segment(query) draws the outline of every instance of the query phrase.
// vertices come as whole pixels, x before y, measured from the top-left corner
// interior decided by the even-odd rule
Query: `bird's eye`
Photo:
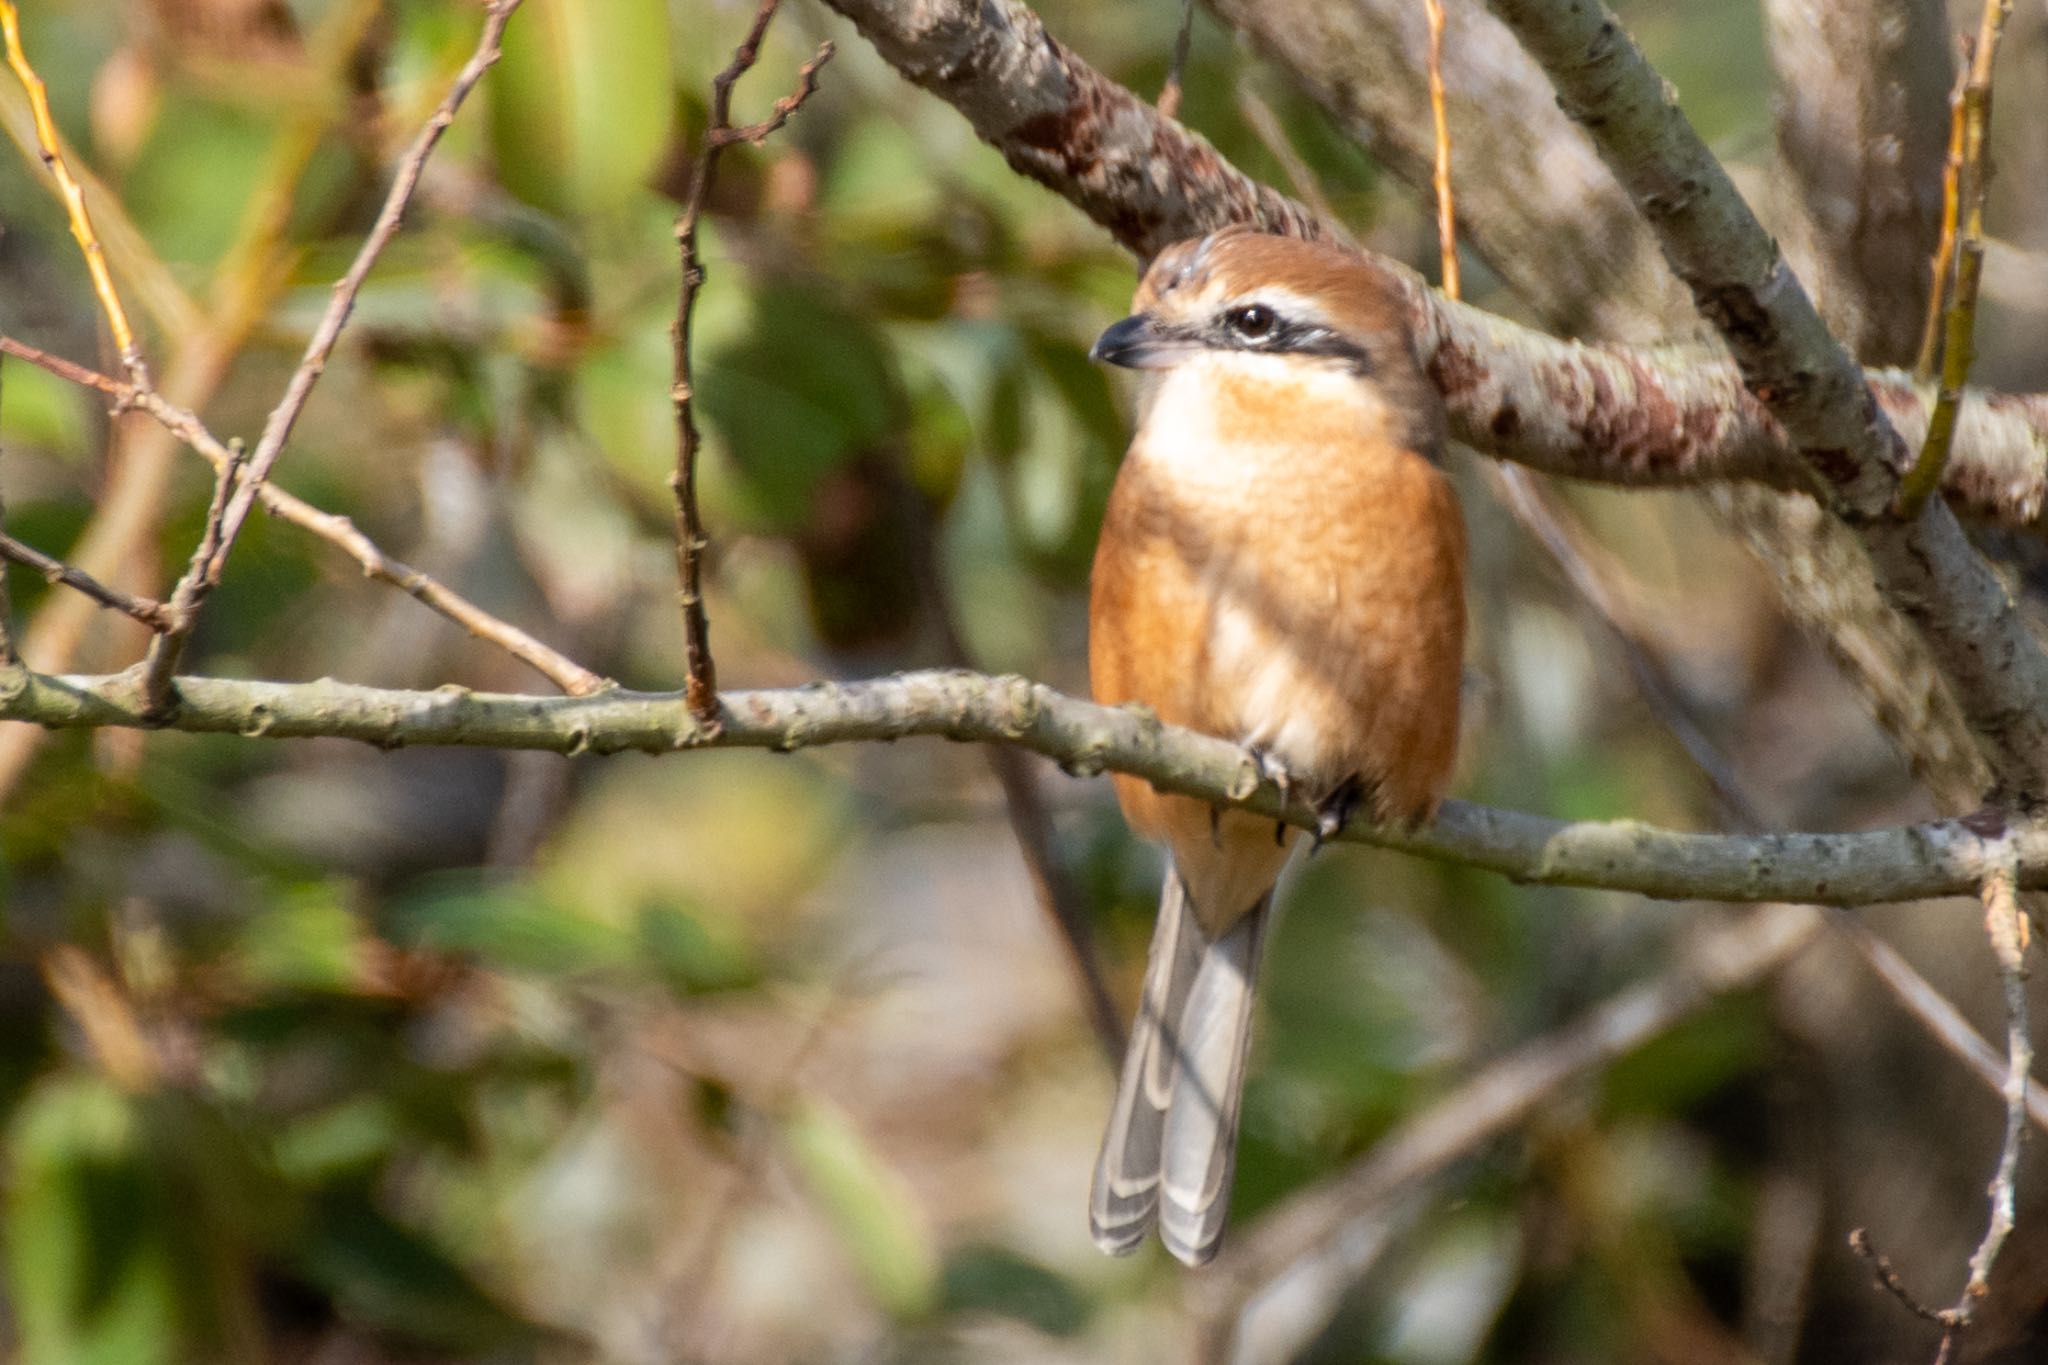
[[[1241,339],[1255,342],[1264,340],[1271,336],[1279,320],[1273,309],[1261,304],[1253,304],[1230,310],[1225,316],[1226,325]]]

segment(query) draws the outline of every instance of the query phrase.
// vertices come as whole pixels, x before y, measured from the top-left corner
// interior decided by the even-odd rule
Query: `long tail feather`
[[[1179,873],[1168,869],[1144,986],[1095,1176],[1090,1212],[1093,1237],[1100,1248],[1117,1255],[1133,1251],[1156,1222],[1169,1251],[1188,1265],[1202,1265],[1216,1254],[1227,1208],[1252,1007],[1252,993],[1270,897],[1265,895],[1220,938],[1211,944],[1195,919]]]

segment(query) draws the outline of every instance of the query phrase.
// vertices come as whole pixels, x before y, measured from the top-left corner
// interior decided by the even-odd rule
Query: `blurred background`
[[[0,729],[0,1343],[33,1362],[1148,1361],[1190,1359],[1241,1311],[1249,1259],[1190,1276],[1158,1253],[1107,1261],[1087,1242],[1084,1193],[1113,1076],[984,752],[939,743],[589,759]],[[816,97],[765,147],[728,153],[707,221],[698,335],[713,642],[724,685],[760,688],[960,662],[1084,691],[1084,587],[1099,513],[1126,438],[1130,392],[1085,350],[1128,301],[1135,263],[1065,203],[1013,175],[950,108],[906,85],[835,15],[790,0],[734,110],[759,118],[821,38],[840,44]],[[1345,1266],[1301,1324],[1243,1358],[1351,1362],[1926,1360],[1934,1332],[1871,1287],[1844,1234],[1863,1225],[1925,1299],[1948,1302],[1982,1226],[1999,1101],[1907,1018],[1831,920],[1732,990],[1690,1002],[1647,1044],[1548,1088],[1532,1112],[1397,1199],[1328,1223]],[[598,671],[639,689],[681,685],[669,494],[673,221],[709,93],[753,7],[700,0],[526,0],[498,65],[454,125],[280,466],[279,482]],[[475,43],[480,7],[444,0],[28,0],[24,36],[80,164],[107,187],[98,223],[161,385],[225,435],[254,435],[382,197],[388,167]],[[1266,968],[1233,1223],[1247,1259],[1280,1209],[1327,1208],[1335,1180],[1497,1058],[1547,1041],[1626,990],[1688,972],[1703,929],[1742,939],[1735,911],[1513,886],[1483,874],[1345,847],[1298,870]],[[1765,823],[1830,830],[1925,818],[1935,809],[1825,656],[1784,620],[1771,580],[1692,496],[1552,489],[1615,573],[1694,723]],[[1501,503],[1484,461],[1456,451],[1475,563],[1461,797],[1552,814],[1721,827],[1725,803],[1640,690],[1625,650]],[[227,676],[545,691],[542,681],[292,527],[253,520],[190,663]],[[114,577],[160,592],[190,553],[211,481],[200,460],[44,373],[10,362],[0,377],[0,484],[10,533],[66,556],[119,488],[135,516]],[[1305,174],[1362,240],[1435,275],[1434,212],[1265,61],[1199,13],[1181,116],[1250,173],[1285,188]],[[2040,162],[2048,15],[2018,11],[2006,40],[1981,379],[2037,389],[2048,361],[2034,249],[2048,245]],[[107,370],[116,367],[60,207],[36,177],[24,99],[0,81],[0,331]],[[1122,828],[1106,784],[1030,762],[1065,893],[1083,908],[1120,1008],[1135,998],[1159,860]],[[1752,3],[1621,7],[1718,151],[1760,175],[1772,152],[1770,62]],[[1861,914],[1992,1038],[2004,1028],[1977,914],[1954,903]],[[1046,23],[1091,63],[1149,97],[1164,79],[1179,6],[1047,0]],[[114,670],[140,656],[140,629],[11,573],[15,631],[67,669]],[[2027,1207],[1972,1358],[2043,1359],[2026,1333],[2048,1292],[2048,1218]],[[1467,296],[1527,316],[1476,260]]]

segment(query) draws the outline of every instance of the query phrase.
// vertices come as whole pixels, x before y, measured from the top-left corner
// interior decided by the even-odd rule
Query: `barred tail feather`
[[[1156,1222],[1168,1251],[1190,1266],[1204,1264],[1216,1254],[1227,1209],[1252,1009],[1252,989],[1263,942],[1270,892],[1213,943],[1195,920],[1180,874],[1168,869],[1143,990],[1095,1176],[1090,1212],[1093,1238],[1104,1251],[1122,1255],[1135,1249]]]

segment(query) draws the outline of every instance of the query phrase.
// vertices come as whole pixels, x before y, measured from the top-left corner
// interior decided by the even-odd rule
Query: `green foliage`
[[[1156,1359],[1184,1289],[1157,1258],[1111,1266],[1087,1247],[1081,1191],[1109,1084],[977,753],[931,744],[568,761],[214,738],[58,736],[0,802],[1,1354],[35,1365],[360,1360]],[[815,99],[765,145],[730,148],[704,222],[695,351],[715,654],[728,685],[789,684],[947,662],[956,636],[973,663],[1083,689],[1086,573],[1129,425],[1133,386],[1085,358],[1093,335],[1127,308],[1134,263],[878,62],[850,28],[791,0],[734,99],[737,119],[761,118],[824,36],[841,45]],[[698,0],[525,0],[498,63],[453,126],[278,468],[278,481],[471,598],[632,687],[681,681],[672,553],[674,216],[721,69],[753,8]],[[68,137],[136,225],[138,244],[109,249],[160,378],[175,373],[220,435],[254,436],[380,201],[391,161],[473,47],[481,7],[466,0],[294,0],[301,41],[265,58],[170,23],[141,43],[113,0],[75,0],[24,14]],[[1718,1113],[1772,1064],[1765,1011],[1752,1000],[1707,1013],[1599,1081],[1595,1122],[1494,1145],[1445,1180],[1449,1206],[1318,1347],[1323,1360],[1640,1359],[1690,1267],[1730,1263],[1753,1214],[1754,1169],[1713,1141]],[[1269,959],[1237,1185],[1239,1227],[1328,1178],[1485,1062],[1664,959],[1664,939],[1606,901],[1350,851],[1322,855],[1297,882]],[[1473,488],[1475,663],[1506,695],[1474,710],[1466,793],[1565,815],[1694,811],[1699,791],[1608,659],[1513,658],[1502,636],[1550,581]],[[188,662],[233,675],[538,689],[539,680],[292,527],[253,519]],[[10,360],[0,383],[6,530],[52,552],[74,546],[115,477],[100,400]],[[0,157],[0,331],[106,366],[83,269],[28,159]],[[1058,854],[1094,920],[1117,997],[1134,999],[1158,871],[1097,784],[1047,780]],[[1302,159],[1360,234],[1419,242],[1372,160],[1271,72],[1253,76]],[[1159,88],[1178,4],[1048,6],[1053,31],[1141,93]],[[1284,182],[1237,103],[1246,60],[1200,17],[1183,116],[1239,165]],[[124,582],[166,584],[199,536],[210,479],[193,460],[175,469]],[[1715,110],[1762,107],[1698,36],[1728,4],[1670,19]],[[122,667],[139,641],[104,615],[81,637],[77,668]],[[9,575],[17,634],[59,598],[19,569]],[[49,965],[60,947],[91,963],[95,990],[58,992]],[[1589,722],[1560,738],[1515,710],[1533,701]],[[1617,1211],[1585,1190],[1596,1157],[1628,1194]],[[1613,1246],[1634,1237],[1662,1258],[1637,1278]],[[108,1065],[108,1038],[136,1041],[142,1076]],[[1654,551],[1690,556],[1695,538],[1644,534]]]

